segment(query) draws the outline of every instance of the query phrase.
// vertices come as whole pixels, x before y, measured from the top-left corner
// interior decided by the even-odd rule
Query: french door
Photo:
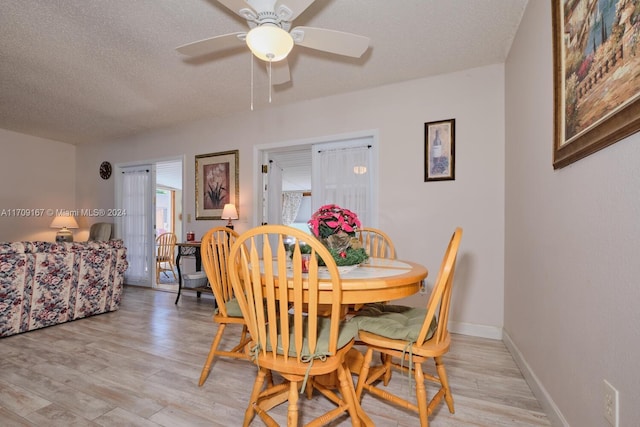
[[[374,156],[375,150],[369,137],[365,137],[342,141],[319,144],[314,144],[312,148],[312,212],[327,204],[336,204],[357,214],[362,224],[371,227],[377,227],[376,202],[376,182],[377,172],[375,167]]]
[[[287,147],[296,152],[307,146],[311,153],[312,162],[309,172],[311,187],[312,213],[324,204],[337,204],[356,213],[362,224],[371,227],[378,227],[378,178],[377,133],[367,133],[353,136],[326,138],[316,141],[276,147],[259,149],[259,160],[263,166],[263,171],[261,183],[262,202],[258,212],[259,223],[282,224],[282,169],[270,159],[270,153],[287,151]]]
[[[154,214],[155,164],[144,164],[133,166],[121,167],[117,179],[117,194],[116,199],[118,208],[123,210],[127,214],[119,218],[117,226],[117,234],[122,238],[127,249],[127,258],[129,266],[125,274],[125,282],[130,285],[149,286],[152,282],[155,265],[155,225]]]

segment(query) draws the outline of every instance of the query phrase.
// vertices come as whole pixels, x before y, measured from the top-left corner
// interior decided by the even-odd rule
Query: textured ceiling
[[[251,61],[248,49],[190,60],[175,51],[178,46],[209,37],[248,29],[246,22],[214,0],[1,0],[0,5],[0,128],[75,144],[98,142],[208,117],[250,110]],[[289,57],[292,81],[274,88],[272,105],[278,105],[491,64],[504,62],[528,0],[317,0],[292,23],[362,34],[371,38],[370,48],[360,59],[346,58],[296,46]],[[254,109],[268,108],[268,80],[264,65],[258,64],[255,72]]]

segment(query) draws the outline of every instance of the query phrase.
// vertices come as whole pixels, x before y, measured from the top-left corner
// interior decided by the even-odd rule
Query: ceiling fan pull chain
[[[253,54],[250,54],[251,68],[251,97],[250,108],[252,112],[254,109],[254,63]]]
[[[271,103],[272,99],[272,62],[270,57],[269,59],[269,103]]]

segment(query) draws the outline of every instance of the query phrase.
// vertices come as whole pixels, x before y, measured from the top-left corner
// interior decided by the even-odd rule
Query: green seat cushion
[[[243,316],[238,302],[236,298],[233,298],[226,302],[225,304],[227,312],[227,315],[230,317],[242,318]]]
[[[375,304],[368,304],[360,310],[352,320],[358,325],[358,329],[388,338],[393,339],[415,342],[424,323],[427,311],[423,308],[418,308],[377,303]],[[433,336],[437,326],[437,322],[435,318],[431,322],[427,336],[427,340]]]
[[[329,345],[330,323],[330,318],[318,318],[318,327],[317,344],[315,354],[312,354],[309,349],[307,331],[307,320],[305,316],[305,322],[304,329],[305,333],[302,352],[302,358],[307,357],[324,355],[328,355]],[[358,330],[357,324],[350,322],[341,322],[339,329],[339,333],[337,346],[338,350],[346,345],[357,336]],[[294,339],[293,316],[289,315],[290,332],[288,354],[294,357],[296,356],[294,347],[295,343]],[[284,355],[285,351],[280,334],[278,337],[278,347],[277,352]],[[271,350],[270,345],[267,345],[267,351]]]

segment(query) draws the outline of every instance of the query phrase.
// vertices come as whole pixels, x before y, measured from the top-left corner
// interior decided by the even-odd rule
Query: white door
[[[376,149],[370,136],[347,140],[312,145],[312,212],[327,204],[335,204],[356,213],[363,226],[377,227],[377,174],[375,156]]]

